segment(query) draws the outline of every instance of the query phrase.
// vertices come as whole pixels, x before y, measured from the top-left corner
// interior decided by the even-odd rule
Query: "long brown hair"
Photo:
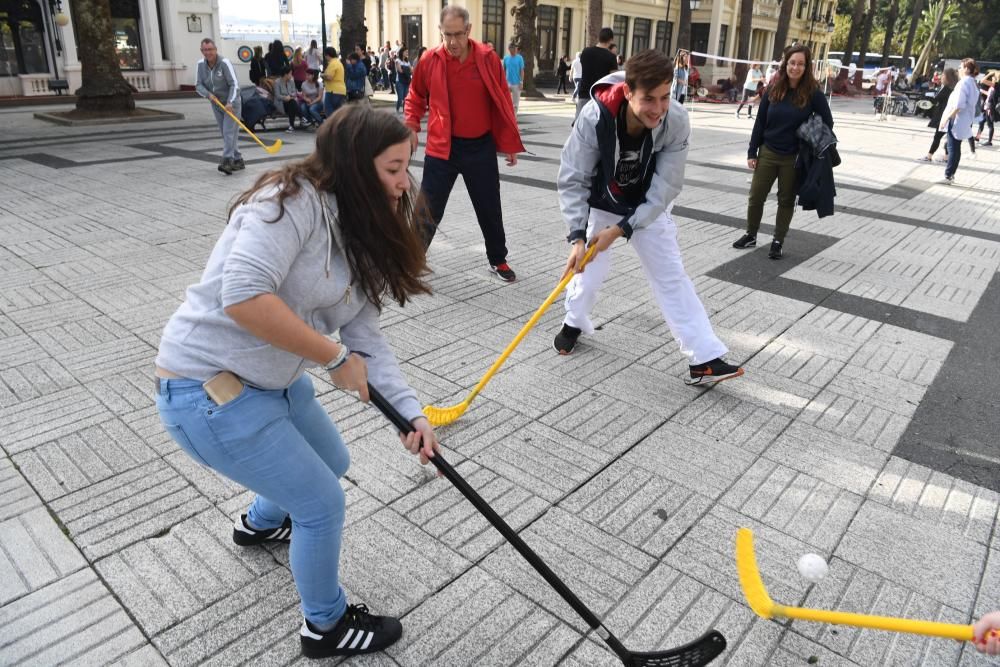
[[[767,93],[770,101],[775,102],[781,101],[790,91],[794,91],[792,102],[796,107],[804,108],[810,104],[813,95],[819,86],[813,72],[811,52],[807,46],[800,44],[785,48],[779,68]],[[797,53],[803,53],[805,60],[804,72],[796,88],[790,88],[787,73],[787,64],[791,56]]]
[[[260,192],[274,188],[279,210],[275,223],[284,217],[284,201],[299,194],[304,183],[312,184],[318,192],[329,192],[336,198],[339,227],[351,273],[368,299],[381,310],[383,296],[387,293],[402,306],[415,294],[430,293],[430,288],[424,279],[428,273],[423,240],[418,228],[419,220],[427,212],[415,210],[415,195],[405,193],[397,206],[389,200],[375,169],[374,158],[390,147],[410,140],[410,130],[391,114],[372,110],[364,105],[346,105],[325,121],[317,132],[315,151],[305,158],[264,174],[251,187],[237,198],[230,210],[230,218],[237,207],[250,201]]]

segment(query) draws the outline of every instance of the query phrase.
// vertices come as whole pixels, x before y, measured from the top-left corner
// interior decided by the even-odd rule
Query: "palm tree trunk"
[[[588,0],[587,27],[587,46],[598,44],[599,33],[603,25],[603,0]]]
[[[537,13],[537,0],[518,0],[510,12],[514,18],[514,32],[513,41],[517,46],[525,62],[523,81],[523,94],[527,97],[544,98],[543,94],[537,90],[534,81],[534,68],[538,45],[536,35]]]
[[[364,48],[367,44],[366,34],[367,30],[364,24],[364,0],[342,0],[342,11],[340,20],[341,34],[339,42],[340,57],[346,61],[347,56],[354,51],[356,46]]]
[[[73,0],[73,16],[78,36],[78,52],[81,65],[82,85],[75,93],[77,97],[76,110],[106,112],[110,114],[125,113],[134,110],[133,87],[122,77],[115,48],[115,36],[111,21],[110,0]]]
[[[690,50],[691,36],[691,12],[690,0],[680,0],[680,10],[678,34],[678,49]]]
[[[837,77],[839,81],[846,81],[848,74],[848,68],[854,56],[854,50],[858,36],[863,24],[863,17],[865,2],[867,0],[857,0],[854,7],[851,25],[845,49],[844,58],[842,62],[844,69],[840,70]],[[863,58],[858,59],[863,63]]]
[[[881,66],[885,67],[889,65],[889,59],[892,41],[899,8],[899,0],[891,0],[888,16],[886,20],[886,28],[882,51],[882,57]]]
[[[908,61],[912,51],[913,43],[918,25],[923,9],[924,0],[914,0],[909,28],[902,55],[904,67]]]
[[[870,0],[869,7],[866,14],[859,53],[860,54],[859,61],[862,64],[856,70],[854,83],[855,87],[860,90],[862,85],[864,70],[864,62],[870,46],[870,38],[873,25],[874,17],[877,7],[878,0]]]
[[[745,60],[749,59],[753,12],[753,0],[741,0],[740,11],[740,22],[738,40],[737,59],[741,60]],[[735,69],[735,73],[737,84],[743,81],[746,75],[748,68],[747,64],[741,62],[736,64]]]
[[[794,0],[782,0],[775,37],[774,48],[772,55],[772,59],[776,61],[780,61],[787,41]]]
[[[932,48],[938,37],[948,4],[948,0],[941,0],[932,30],[925,44],[915,65],[910,78],[911,85],[919,74],[926,66],[929,59]]]

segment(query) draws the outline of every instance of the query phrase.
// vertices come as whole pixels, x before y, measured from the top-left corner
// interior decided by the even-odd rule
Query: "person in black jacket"
[[[287,55],[285,54],[284,47],[281,41],[276,39],[270,46],[268,54],[264,57],[267,69],[267,75],[270,77],[279,77],[284,70],[290,66]]]
[[[935,153],[938,149],[945,134],[939,127],[943,111],[954,88],[958,81],[957,71],[953,68],[946,68],[943,73],[943,85],[934,98],[934,105],[928,126],[935,129],[934,137],[927,155],[918,159],[919,162],[931,162]]]
[[[261,79],[267,75],[266,64],[263,55],[263,51],[262,46],[258,45],[254,47],[254,55],[250,63],[250,69],[249,78],[254,85],[258,85]]]
[[[568,95],[568,73],[570,68],[567,54],[560,58],[557,70],[558,81],[557,94],[561,92]]]
[[[806,46],[799,44],[785,49],[779,69],[766,93],[762,97],[748,149],[748,167],[754,171],[749,197],[746,232],[732,246],[739,249],[755,247],[757,234],[763,214],[764,203],[776,179],[778,183],[778,205],[773,238],[768,256],[772,259],[781,259],[782,248],[794,211],[797,183],[796,159],[799,151],[799,142],[795,131],[814,113],[818,114],[826,125],[832,129],[833,121],[828,102],[813,74],[811,52]]]

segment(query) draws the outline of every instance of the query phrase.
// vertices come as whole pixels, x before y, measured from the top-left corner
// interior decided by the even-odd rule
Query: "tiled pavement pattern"
[[[636,257],[622,244],[594,315],[602,329],[565,359],[549,347],[562,310],[555,305],[461,420],[440,432],[455,465],[629,646],[642,651],[680,644],[715,626],[730,640],[720,665],[978,665],[987,662],[956,642],[759,619],[743,604],[734,569],[733,540],[739,525],[755,529],[764,578],[779,602],[964,623],[1000,604],[996,381],[1000,237],[1000,154],[983,148],[975,161],[965,154],[956,187],[937,186],[942,167],[914,164],[930,137],[921,119],[875,123],[865,102],[837,101],[834,108],[843,159],[836,217],[797,213],[782,263],[729,248],[744,217],[748,177],[743,158],[750,125],[720,107],[697,107],[686,185],[675,209],[687,266],[721,336],[748,375],[707,392],[681,383],[686,367],[648,293]],[[200,270],[225,221],[226,203],[268,166],[309,151],[310,135],[287,136],[281,156],[270,158],[244,140],[248,171],[226,179],[215,171],[219,141],[205,103],[166,100],[158,106],[186,114],[187,121],[72,130],[42,125],[23,110],[0,111],[0,544],[0,664],[298,664],[298,607],[284,548],[239,549],[230,542],[230,522],[250,494],[189,460],[162,432],[151,399],[151,364],[161,327]],[[354,463],[345,482],[349,505],[341,572],[352,599],[404,618],[406,636],[386,653],[355,662],[366,665],[609,665],[617,662],[563,603],[452,487],[404,454],[382,418],[316,375],[317,391],[349,441]],[[422,400],[442,406],[461,400],[555,283],[566,251],[553,181],[571,115],[567,105],[525,102],[522,117],[528,154],[515,169],[501,168],[504,212],[517,284],[503,285],[487,274],[481,239],[463,185],[458,185],[430,255],[436,294],[384,313],[383,326]],[[803,552],[821,552],[832,564],[828,579],[810,586],[797,575],[794,562]]]

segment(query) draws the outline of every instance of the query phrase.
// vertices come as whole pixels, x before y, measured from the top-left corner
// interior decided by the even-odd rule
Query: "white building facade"
[[[117,52],[124,77],[139,91],[173,91],[192,87],[201,39],[214,38],[221,54],[232,61],[242,82],[248,81],[250,55],[254,46],[265,45],[278,36],[289,47],[309,46],[304,34],[282,20],[279,30],[265,34],[243,33],[234,38],[222,37],[233,32],[228,25],[223,27],[217,0],[110,0]],[[80,65],[77,55],[73,0],[0,0],[0,96],[51,96],[50,81],[66,79],[70,93],[81,85]],[[619,51],[627,57],[648,47],[675,53],[681,0],[605,0],[602,24],[613,28]],[[366,0],[367,41],[372,46],[400,40],[415,54],[418,47],[439,44],[438,22],[443,0]],[[571,57],[586,45],[586,0],[557,0],[538,4],[537,29],[539,48],[536,72],[554,71],[562,54]],[[740,0],[692,0],[691,46],[694,51],[733,57],[737,47]],[[809,43],[816,58],[823,58],[829,50],[834,0],[785,0],[794,3],[788,42]],[[500,53],[513,37],[513,9],[517,0],[458,0],[472,14],[472,38],[492,41]],[[766,61],[772,53],[780,6],[776,0],[755,1],[750,53],[752,59]],[[733,66],[723,60],[695,59],[705,84],[729,75]],[[337,47],[337,19],[328,15],[328,42]],[[56,17],[69,19],[65,26],[57,25]]]

